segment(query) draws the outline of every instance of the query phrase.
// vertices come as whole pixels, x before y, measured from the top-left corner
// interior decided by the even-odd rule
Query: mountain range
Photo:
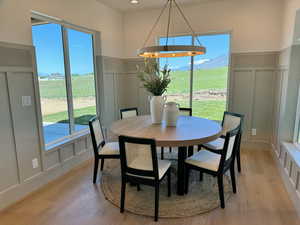
[[[217,57],[212,59],[205,59],[195,60],[194,63],[194,68],[195,70],[200,69],[211,69],[215,68],[228,66],[229,62],[229,58],[228,55],[221,55]],[[190,65],[186,65],[181,67],[172,69],[174,71],[181,71],[190,70]]]

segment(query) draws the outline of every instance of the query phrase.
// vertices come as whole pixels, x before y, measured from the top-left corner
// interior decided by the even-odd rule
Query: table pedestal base
[[[187,156],[187,147],[179,147],[178,150],[178,158],[177,179],[177,194],[180,195],[184,195],[185,180],[184,178],[185,170],[184,166],[184,162]]]

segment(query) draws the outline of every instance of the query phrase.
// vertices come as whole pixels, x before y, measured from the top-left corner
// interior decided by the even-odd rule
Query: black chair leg
[[[94,185],[96,183],[98,170],[99,160],[97,157],[95,160],[94,167],[93,181]]]
[[[200,171],[199,174],[199,181],[203,181],[203,172]]]
[[[234,164],[232,164],[232,166],[230,168],[231,182],[232,180],[232,187],[233,193],[236,193],[236,184],[235,177]]]
[[[189,186],[189,182],[190,168],[186,166],[185,169],[185,194],[189,193],[188,192]]]
[[[140,185],[141,184],[136,184],[137,187],[137,191],[140,191],[141,190]]]
[[[120,208],[120,212],[122,213],[124,212],[125,198],[126,186],[126,182],[124,181],[122,181],[121,190],[121,199],[120,204],[121,202]]]
[[[155,219],[153,220],[158,221],[159,204],[159,184],[157,184],[159,183],[155,184]]]
[[[103,171],[104,165],[104,159],[105,158],[101,159],[101,171]]]
[[[201,150],[202,146],[200,145],[198,145],[198,150],[197,148],[198,152]]]
[[[219,175],[218,178],[218,182],[219,196],[221,204],[221,208],[225,208],[224,194],[223,179],[223,175]]]
[[[164,157],[164,147],[161,147],[161,158],[163,161]]]
[[[188,157],[192,156],[194,152],[194,147],[193,146],[189,146],[188,149]]]
[[[241,172],[241,168],[240,155],[240,149],[238,149],[237,156],[237,164],[238,172],[240,173]]]
[[[169,151],[171,154],[172,150],[172,147],[169,147]]]
[[[172,196],[171,195],[171,169],[169,168],[167,176],[169,177],[167,177],[168,181],[168,197]]]

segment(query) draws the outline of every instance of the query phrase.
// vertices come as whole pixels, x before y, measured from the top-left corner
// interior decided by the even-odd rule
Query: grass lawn
[[[193,115],[194,116],[196,116],[206,118],[213,120],[222,120],[223,116],[223,112],[225,111],[226,107],[226,103],[225,101],[215,100],[209,100],[205,101],[193,101],[192,105]],[[185,106],[184,102],[178,102],[180,105],[184,107]]]
[[[226,88],[227,81],[228,67],[220,67],[220,68],[205,70],[198,70],[194,71],[193,79],[193,91],[196,91],[208,89],[222,89]],[[171,82],[168,89],[167,94],[184,93],[189,93],[190,79],[190,71],[173,71],[175,72],[171,72]]]
[[[193,91],[208,90],[225,89],[227,84],[228,67],[222,67],[220,68],[194,71],[194,82]],[[226,102],[222,100],[198,100],[200,101],[193,100],[193,115],[207,118],[215,120],[221,120],[226,106]],[[72,76],[72,92],[74,98],[82,98],[95,96],[95,92],[94,79],[93,75],[86,75],[84,76]],[[53,99],[57,99],[66,98],[65,84],[65,80],[40,80],[40,90],[42,98]],[[171,74],[171,82],[167,94],[189,94],[190,76],[190,71],[173,71]],[[89,120],[96,112],[95,106],[91,106],[89,107],[83,107],[77,110],[74,110],[75,118],[75,123],[78,124],[87,125]],[[68,117],[67,111],[60,112],[43,116],[43,122],[66,122]],[[178,101],[183,106],[188,107],[188,101]]]
[[[85,75],[83,76],[72,76],[72,93],[74,98],[83,97],[88,97],[95,96],[95,92],[94,75]],[[41,80],[39,81],[40,89],[40,93],[42,98],[66,98],[66,87],[65,80]]]
[[[86,125],[88,125],[88,121],[96,114],[96,107],[94,106],[90,106],[92,107],[87,107],[75,110],[74,109],[75,124]],[[43,120],[44,122],[63,123],[67,123],[68,121],[68,113],[67,111],[63,111],[63,112],[56,113],[48,115],[43,116]]]

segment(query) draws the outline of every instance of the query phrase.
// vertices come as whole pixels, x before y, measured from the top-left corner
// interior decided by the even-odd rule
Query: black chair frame
[[[192,108],[181,107],[180,106],[179,111],[185,111],[189,112],[189,116],[192,116]]]
[[[155,140],[151,139],[137,138],[125,136],[119,136],[120,151],[122,181],[121,190],[120,212],[124,213],[125,199],[126,187],[126,183],[130,183],[146,185],[155,187],[155,221],[159,220],[158,219],[159,201],[159,189],[160,183],[166,175],[168,179],[168,196],[171,197],[171,172],[170,167],[161,179],[159,179],[158,163],[157,156],[156,148],[156,144]],[[125,143],[142,144],[151,146],[151,151],[153,167],[153,171],[143,170],[128,167],[127,162],[126,156]],[[144,177],[150,177],[148,178],[142,178]]]
[[[98,170],[99,162],[100,158],[101,160],[101,171],[103,171],[104,163],[104,159],[119,159],[120,157],[120,155],[99,155],[99,149],[101,149],[105,144],[105,137],[103,140],[98,146],[97,143],[94,130],[92,124],[97,120],[99,120],[101,132],[103,133],[101,122],[99,117],[95,116],[89,121],[89,125],[91,136],[94,153],[94,166],[93,181],[94,185],[96,183]]]
[[[222,123],[221,124],[223,128],[225,117],[226,115],[237,116],[235,117],[240,117],[241,120],[240,123],[241,124],[239,133],[237,137],[238,139],[237,150],[236,154],[237,164],[238,171],[240,174],[241,170],[241,166],[240,153],[240,148],[241,144],[243,123],[244,119],[244,115],[243,115],[236,113],[225,111],[223,117]],[[221,154],[220,150],[215,150],[206,146],[200,144],[199,149],[203,148],[213,152],[216,153]],[[225,136],[223,135],[219,137],[225,139]]]
[[[138,115],[138,108],[136,107],[130,107],[132,108],[128,108],[120,109],[120,118],[123,119],[123,114],[121,113],[129,111],[134,111],[135,110],[136,111],[136,115]]]
[[[235,177],[234,162],[237,150],[238,144],[238,138],[240,127],[239,125],[237,128],[233,130],[226,133],[224,147],[222,151],[219,166],[217,171],[214,171],[199,167],[186,163],[185,164],[185,191],[186,195],[188,193],[189,179],[189,174],[191,169],[195,170],[200,171],[201,178],[204,172],[211,175],[218,178],[218,182],[219,195],[221,206],[221,208],[225,208],[224,192],[223,179],[223,175],[227,172],[225,171],[230,170],[230,173],[232,184],[233,193],[236,193],[236,182]],[[229,144],[230,137],[234,136],[235,134],[236,136],[232,152],[231,157],[226,160],[226,156]]]

